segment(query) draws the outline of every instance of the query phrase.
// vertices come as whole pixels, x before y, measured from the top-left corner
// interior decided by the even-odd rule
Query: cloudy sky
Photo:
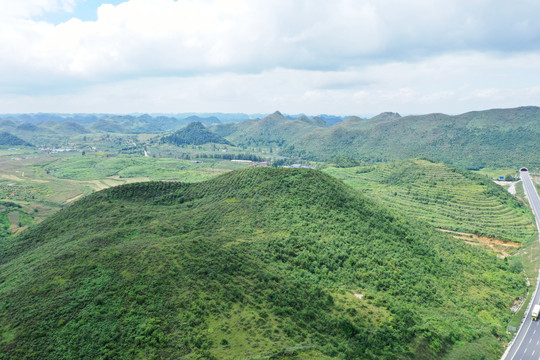
[[[220,112],[264,113],[279,110],[286,113],[372,115],[385,111],[413,114],[436,112],[455,114],[473,110],[540,104],[540,1],[534,0],[247,0],[16,0],[0,0],[0,113],[25,112],[111,112],[115,113]]]

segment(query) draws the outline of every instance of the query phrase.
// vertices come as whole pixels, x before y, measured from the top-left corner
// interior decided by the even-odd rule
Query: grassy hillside
[[[32,146],[32,145],[23,140],[18,137],[7,132],[0,132],[0,145],[15,146]]]
[[[20,235],[0,243],[0,359],[88,359],[105,358],[124,359],[183,358],[246,359],[251,358],[340,359],[496,359],[500,355],[511,302],[525,291],[525,282],[517,267],[412,220],[388,211],[365,196],[324,173],[306,169],[251,168],[227,173],[206,182],[193,184],[152,182],[118,186],[90,195]]]
[[[381,201],[389,207],[405,212],[418,219],[424,220],[439,228],[488,236],[504,240],[525,243],[535,235],[536,229],[532,215],[524,206],[500,186],[495,184],[486,177],[440,163],[436,163],[426,160],[409,160],[373,166],[355,167],[342,169],[328,168],[326,172],[342,180],[346,183]]]

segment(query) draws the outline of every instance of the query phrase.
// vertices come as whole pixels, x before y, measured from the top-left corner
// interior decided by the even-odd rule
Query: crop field
[[[143,178],[147,180],[176,180],[184,182],[195,182],[202,181],[229,170],[238,169],[246,166],[245,164],[222,160],[211,159],[190,161],[177,159],[141,157],[129,157],[86,156],[59,159],[48,164],[43,167],[48,174],[60,179],[69,179],[82,181],[108,179],[118,180],[132,178]]]
[[[522,203],[518,201],[501,187],[493,183],[486,177],[448,167],[441,163],[435,163],[425,160],[411,160],[372,166],[348,168],[327,168],[326,172],[342,180],[351,186],[382,201],[391,208],[403,210],[413,217],[424,220],[438,228],[494,238],[506,241],[527,243],[536,237],[536,229],[532,215]]]

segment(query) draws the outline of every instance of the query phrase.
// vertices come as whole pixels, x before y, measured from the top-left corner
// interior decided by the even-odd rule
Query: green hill
[[[461,232],[472,233],[509,241],[525,243],[533,239],[536,233],[536,227],[532,215],[524,205],[500,186],[493,183],[490,179],[472,172],[425,160],[416,159],[372,166],[354,167],[341,169],[328,167],[325,171],[357,189],[384,203],[389,207],[405,212],[418,219],[424,220],[439,228]]]
[[[96,121],[91,125],[89,127],[91,130],[115,133],[127,133],[128,131],[123,125],[109,119],[101,119]]]
[[[6,119],[0,121],[0,130],[2,130],[8,132],[15,130],[17,126],[17,124],[13,121]]]
[[[66,121],[68,122],[63,122],[58,124],[55,128],[55,130],[62,134],[72,135],[77,134],[86,134],[90,132],[83,126],[73,121]]]
[[[213,143],[222,144],[232,145],[229,141],[207,129],[202,123],[198,122],[191,122],[186,127],[181,129],[170,135],[163,137],[161,140],[162,143],[169,143],[177,145],[187,144],[190,145],[201,145],[209,143]]]
[[[216,125],[212,129],[214,132],[230,140],[235,144],[248,146],[251,145],[275,145],[280,146],[284,144],[291,143],[309,133],[317,129],[323,129],[329,127],[323,120],[317,117],[310,119],[305,116],[292,120],[284,116],[278,111],[259,120],[247,120],[241,123]]]
[[[40,131],[40,128],[37,126],[33,124],[29,123],[23,123],[19,125],[16,128],[17,131],[30,132],[36,132]]]
[[[16,136],[11,134],[7,132],[0,132],[0,145],[17,146],[32,146],[32,145]]]
[[[525,293],[525,282],[517,267],[385,208],[328,175],[309,169],[250,168],[225,174],[208,181],[196,184],[152,182],[119,186],[95,193],[71,205],[23,234],[0,243],[0,359],[91,359],[102,358],[239,359],[262,358],[317,359],[446,359],[499,358],[512,301]]]

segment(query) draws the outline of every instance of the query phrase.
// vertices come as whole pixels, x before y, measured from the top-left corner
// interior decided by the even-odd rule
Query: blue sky
[[[0,113],[19,112],[106,112],[121,113],[144,112],[234,112],[263,113],[278,110],[287,113],[372,115],[385,111],[413,114],[436,112],[454,114],[475,110],[540,104],[540,6],[540,2],[527,0],[504,1],[426,0],[183,0],[137,0],[115,1],[75,0],[0,0],[0,53]]]
[[[42,13],[43,14],[35,19],[49,22],[56,25],[69,20],[73,18],[77,18],[84,21],[97,21],[97,8],[104,3],[115,5],[118,5],[125,1],[121,0],[98,1],[96,0],[86,0],[84,1],[78,1],[72,4],[73,8],[68,11],[62,8],[55,10]]]

